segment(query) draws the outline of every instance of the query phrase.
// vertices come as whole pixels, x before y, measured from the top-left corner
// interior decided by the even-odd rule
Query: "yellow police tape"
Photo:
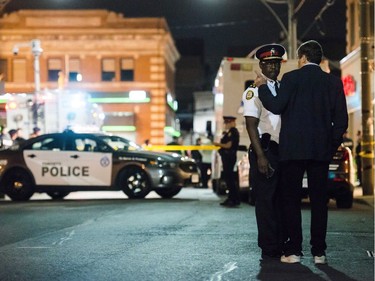
[[[363,151],[358,154],[358,155],[363,158],[375,158],[374,155],[374,153],[373,152],[369,152]]]
[[[162,150],[167,151],[177,151],[196,150],[216,150],[220,149],[220,147],[213,145],[151,145],[153,146],[148,146],[144,147],[145,150],[158,151]]]

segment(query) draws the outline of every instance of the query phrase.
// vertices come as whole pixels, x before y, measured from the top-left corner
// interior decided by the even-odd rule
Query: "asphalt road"
[[[30,202],[18,203],[0,199],[0,281],[63,280],[112,280],[139,281],[156,280],[170,281],[188,280],[196,281],[254,280],[273,281],[290,280],[307,281],[311,280],[364,281],[374,280],[374,210],[372,206],[355,202],[353,208],[348,210],[336,209],[334,202],[330,202],[329,223],[327,238],[329,264],[317,267],[313,263],[309,250],[309,202],[303,202],[304,256],[300,265],[285,265],[277,261],[259,262],[260,251],[257,245],[257,232],[253,206],[243,204],[237,209],[229,209],[219,206],[220,198],[213,194],[211,190],[186,188],[174,199],[165,200],[152,193],[144,200],[129,200],[120,192],[77,193],[70,195],[63,201],[51,201],[44,195],[35,195]]]

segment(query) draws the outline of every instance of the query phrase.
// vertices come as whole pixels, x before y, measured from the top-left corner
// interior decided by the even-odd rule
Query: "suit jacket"
[[[273,96],[266,85],[259,86],[259,96],[263,104],[267,109],[275,114],[281,114],[281,124],[279,149],[281,161],[292,160],[307,160],[330,161],[335,152],[342,142],[342,137],[348,126],[348,118],[346,102],[342,83],[339,78],[325,72],[318,66],[314,64],[308,64],[299,69],[284,74],[276,97]]]

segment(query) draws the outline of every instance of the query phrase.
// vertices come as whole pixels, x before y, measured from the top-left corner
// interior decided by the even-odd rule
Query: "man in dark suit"
[[[281,175],[282,200],[284,221],[288,238],[284,245],[284,254],[280,260],[285,263],[297,263],[301,261],[302,251],[301,202],[300,194],[302,186],[303,176],[306,170],[308,178],[309,195],[311,206],[311,252],[317,265],[326,263],[326,236],[328,212],[327,204],[328,200],[327,188],[329,164],[334,154],[342,141],[342,137],[348,126],[348,118],[346,102],[342,83],[339,78],[324,72],[319,66],[323,56],[322,48],[318,42],[312,40],[304,43],[297,49],[299,69],[286,73],[282,78],[277,96],[273,96],[265,83],[265,79],[259,72],[255,82],[259,89],[259,96],[264,106],[273,113],[281,115],[281,124],[279,148]]]

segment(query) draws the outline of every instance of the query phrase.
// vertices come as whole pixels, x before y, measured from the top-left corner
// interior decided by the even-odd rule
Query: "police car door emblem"
[[[253,98],[254,94],[255,93],[251,90],[248,90],[246,93],[246,100],[251,100],[249,99]]]
[[[110,163],[110,159],[106,156],[104,157],[100,160],[100,165],[103,167],[107,167]]]

